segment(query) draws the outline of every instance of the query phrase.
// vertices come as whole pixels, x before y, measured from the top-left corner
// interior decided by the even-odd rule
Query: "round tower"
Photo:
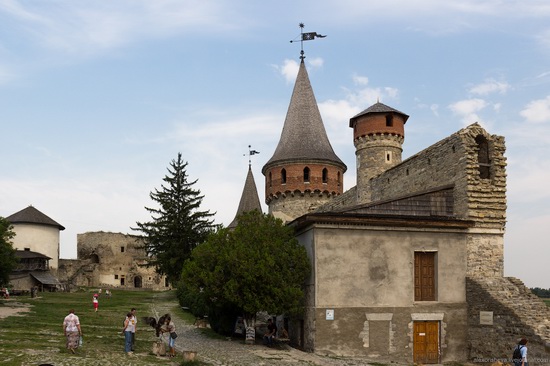
[[[358,204],[365,203],[370,201],[370,196],[368,186],[370,180],[390,168],[402,162],[402,146],[404,139],[404,126],[409,116],[382,103],[378,102],[350,119],[350,126],[353,130],[354,143],[356,150],[357,188],[357,196]]]
[[[273,155],[262,169],[265,179],[266,202],[269,208],[269,213],[286,221],[290,221],[311,211],[343,192],[343,175],[347,168],[334,152],[327,136],[304,63],[302,59],[288,110],[279,142]]]

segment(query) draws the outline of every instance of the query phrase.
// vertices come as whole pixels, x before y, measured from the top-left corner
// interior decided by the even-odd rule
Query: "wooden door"
[[[439,322],[435,321],[423,321],[421,322],[414,322],[413,351],[413,359],[414,363],[423,363],[427,364],[432,363],[439,363]]]

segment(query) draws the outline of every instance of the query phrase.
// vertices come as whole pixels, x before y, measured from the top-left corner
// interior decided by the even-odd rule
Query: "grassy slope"
[[[24,296],[10,300],[31,304],[31,311],[24,316],[13,316],[0,320],[0,359],[3,365],[36,365],[42,363],[51,363],[56,365],[71,364],[94,365],[116,364],[120,365],[127,364],[129,356],[124,353],[124,337],[121,333],[125,315],[132,307],[136,307],[138,317],[150,315],[151,304],[156,301],[176,301],[174,292],[162,293],[139,291],[115,291],[111,299],[100,298],[99,313],[94,313],[91,300],[93,292],[87,291],[72,293],[39,293],[39,297],[35,299]],[[150,353],[151,345],[155,338],[153,328],[145,327],[142,320],[139,324],[136,345],[136,355],[132,358],[131,365],[171,364],[164,358],[158,358]],[[75,308],[75,313],[79,316],[84,336],[84,343],[76,355],[69,355],[65,347],[65,340],[62,330],[63,319],[71,308]]]

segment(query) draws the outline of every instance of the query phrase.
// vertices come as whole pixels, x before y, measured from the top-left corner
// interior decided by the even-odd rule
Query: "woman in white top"
[[[80,336],[82,336],[81,325],[80,327],[79,317],[74,314],[74,309],[71,309],[68,315],[64,319],[63,324],[63,328],[64,334],[67,338],[66,347],[74,354],[79,345]]]

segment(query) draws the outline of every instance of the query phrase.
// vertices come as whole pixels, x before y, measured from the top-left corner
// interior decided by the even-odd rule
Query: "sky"
[[[0,216],[5,217],[32,205],[65,227],[60,240],[60,258],[76,258],[76,234],[95,231],[140,234],[130,228],[152,218],[144,207],[156,207],[148,193],[161,187],[170,163],[181,151],[190,178],[204,196],[202,208],[215,213],[215,223],[228,225],[235,216],[248,168],[248,145],[261,153],[251,157],[252,169],[265,212],[264,177],[260,170],[272,155],[279,140],[298,68],[300,48],[300,24],[305,23],[304,31],[328,36],[303,43],[309,76],[328,135],[335,152],[349,166],[344,178],[345,189],[355,186],[355,153],[348,119],[378,101],[408,114],[402,155],[405,159],[474,122],[506,140],[508,209],[505,242],[505,275],[521,278],[528,287],[550,288],[549,244],[550,230],[550,63],[550,3],[546,0],[333,0],[312,1],[174,0],[87,0],[0,0]]]

